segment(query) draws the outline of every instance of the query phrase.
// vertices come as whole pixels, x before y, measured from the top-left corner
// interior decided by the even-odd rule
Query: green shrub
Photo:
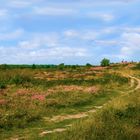
[[[65,68],[65,64],[63,63],[62,63],[58,65],[58,69],[63,70]]]
[[[0,67],[0,69],[4,70],[8,69],[8,65],[6,64],[1,64]]]
[[[5,89],[6,87],[7,86],[3,83],[0,83],[0,89]]]
[[[140,71],[140,62],[136,65],[136,69],[139,69]]]
[[[31,82],[31,79],[29,77],[21,75],[15,75],[15,76],[11,78],[10,82],[13,84],[19,85],[22,84],[29,82]]]
[[[108,74],[110,73],[105,73],[103,78],[104,82],[117,82],[121,84],[126,83],[128,83],[128,78],[126,77],[124,77],[116,73]]]
[[[21,109],[21,111],[17,111],[13,113],[2,114],[4,115],[2,116],[0,116],[0,128],[2,129],[9,130],[13,128],[25,128],[25,126],[29,125],[31,123],[40,119],[41,117],[39,113],[37,112],[33,112],[31,109],[30,112],[26,110]]]
[[[89,62],[88,64],[87,62],[86,67],[92,67],[92,66]]]
[[[36,69],[36,65],[34,64],[30,67],[32,67],[32,69]]]
[[[105,58],[101,61],[101,66],[106,67],[104,66],[109,66],[110,64],[110,60]]]
[[[37,105],[33,102],[30,101],[30,98],[27,99],[26,97],[25,99],[22,97],[17,97],[17,98],[9,100],[8,102],[9,103],[4,106],[3,105],[3,109],[0,108],[0,129],[7,130],[9,130],[15,128],[24,128],[31,124],[32,123],[37,121],[41,119],[43,110],[41,110],[39,105]]]

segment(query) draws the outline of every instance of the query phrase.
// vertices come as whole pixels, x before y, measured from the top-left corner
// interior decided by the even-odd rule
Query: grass
[[[63,70],[52,68],[45,69],[39,68],[12,68],[0,69],[1,74],[0,77],[0,139],[7,139],[16,137],[21,138],[23,137],[29,139],[47,139],[46,137],[40,137],[38,134],[45,130],[50,130],[61,127],[64,127],[68,124],[74,124],[74,129],[71,130],[65,133],[61,136],[56,134],[49,135],[49,139],[55,139],[67,136],[69,136],[69,138],[74,137],[73,131],[77,132],[75,139],[81,136],[82,137],[90,135],[90,131],[85,133],[82,129],[84,125],[89,129],[87,125],[91,123],[92,127],[92,121],[96,115],[93,115],[93,117],[86,119],[86,118],[77,120],[77,119],[64,120],[60,122],[51,122],[44,120],[44,117],[52,117],[58,115],[76,114],[81,112],[85,112],[96,107],[115,99],[125,93],[124,91],[131,89],[130,84],[130,78],[123,76],[122,71],[122,67],[118,67],[117,70],[110,67],[106,70],[101,70],[97,72],[86,67],[80,67],[75,68],[69,67],[61,69]],[[139,74],[138,70],[133,69],[129,70],[124,70],[124,73],[130,73],[130,71],[137,76]],[[84,135],[81,134],[79,129],[81,129]],[[118,111],[120,115],[124,113]],[[99,114],[100,117],[105,115]]]
[[[140,96],[139,92],[138,92],[128,95],[124,98],[120,98],[114,99],[111,103],[106,106],[100,111],[99,111],[89,118],[88,119],[79,121],[74,124],[73,127],[66,132],[63,132],[63,134],[54,134],[49,136],[48,139],[55,140],[61,139],[62,140],[72,140],[70,139],[77,140],[102,140],[100,139],[109,140],[125,140],[123,139],[132,140],[138,140],[140,137]]]

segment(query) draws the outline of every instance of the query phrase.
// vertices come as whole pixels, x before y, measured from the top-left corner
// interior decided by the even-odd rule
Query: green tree
[[[140,62],[136,65],[136,69],[140,69]]]
[[[110,60],[105,58],[101,61],[101,66],[106,67],[104,66],[109,66],[110,64]]]
[[[32,69],[36,69],[36,65],[34,63],[32,66]]]
[[[92,66],[89,62],[88,64],[87,62],[86,67],[92,67]]]
[[[6,64],[1,64],[0,66],[0,70],[1,69],[5,70],[8,69],[8,65]]]
[[[58,65],[58,68],[61,70],[63,70],[65,66],[65,65],[66,64],[62,63]]]

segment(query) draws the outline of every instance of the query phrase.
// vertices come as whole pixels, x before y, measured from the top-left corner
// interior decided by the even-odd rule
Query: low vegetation
[[[140,70],[140,61],[138,64],[137,63],[135,68]]]
[[[127,68],[127,70],[124,65],[111,66],[105,67],[94,67],[88,63],[86,66],[65,66],[63,63],[58,66],[52,65],[23,65],[19,66],[13,65],[0,65],[0,70],[0,139],[10,139],[14,138],[21,139],[62,139],[84,140],[95,139],[111,139],[109,140],[118,139],[130,139],[139,137],[138,133],[139,131],[139,125],[140,107],[138,102],[139,100],[139,91],[129,94],[126,91],[133,91],[138,81],[134,81],[134,86],[131,82],[132,79],[127,75],[132,75],[139,77],[140,74],[138,69]],[[50,131],[54,129],[64,128],[69,125],[73,126],[66,131],[60,134],[58,132],[41,136],[40,133],[47,130]],[[90,112],[110,101],[113,101],[111,103],[96,113],[92,114],[84,113],[89,111]],[[84,114],[89,117],[78,119],[78,120],[74,117],[65,120],[61,119],[73,114],[74,115],[80,116],[80,114]],[[58,115],[61,121],[55,122],[50,122],[50,119]]]
[[[139,92],[137,92],[130,95],[128,95],[124,98],[119,98],[115,99],[101,110],[89,117],[88,119],[79,121],[74,124],[73,127],[66,132],[62,134],[50,136],[50,139],[55,140],[61,139],[62,140],[69,140],[73,139],[74,140],[102,140],[100,139],[109,140],[125,140],[123,139],[130,140],[138,140],[140,137],[140,96]]]
[[[104,66],[109,66],[110,64],[110,60],[106,58],[104,58],[101,62],[101,66],[106,67]]]

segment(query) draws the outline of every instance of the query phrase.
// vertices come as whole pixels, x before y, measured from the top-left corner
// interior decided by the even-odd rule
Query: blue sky
[[[140,61],[140,0],[0,0],[0,63],[15,64],[57,64],[61,63],[70,64],[86,64],[84,63],[99,64],[102,58],[109,58],[113,62],[118,62],[122,60],[132,61]]]

